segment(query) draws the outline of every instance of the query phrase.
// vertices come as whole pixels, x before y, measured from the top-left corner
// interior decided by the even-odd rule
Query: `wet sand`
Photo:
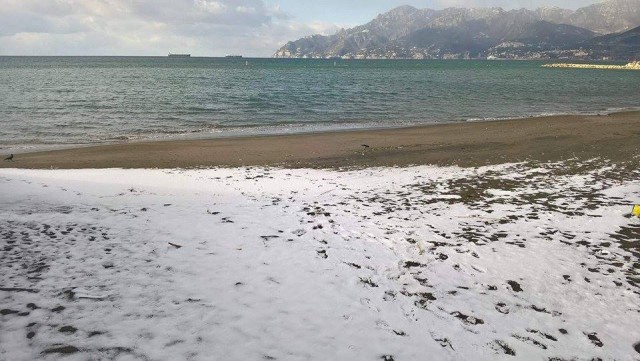
[[[523,161],[554,161],[572,158],[585,159],[604,157],[613,161],[626,160],[640,152],[640,112],[624,112],[608,115],[596,116],[576,115],[480,122],[431,125],[396,129],[364,130],[288,135],[246,137],[238,138],[158,141],[96,146],[16,155],[15,160],[0,162],[0,168],[171,168],[257,166],[270,166],[323,168],[420,165],[424,164],[474,166]]]

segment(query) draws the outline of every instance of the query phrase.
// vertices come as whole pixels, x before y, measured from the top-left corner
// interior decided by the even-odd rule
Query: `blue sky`
[[[398,6],[408,4],[419,8],[472,7],[501,6],[507,8],[554,6],[573,9],[596,2],[598,0],[530,0],[526,1],[482,0],[319,0],[312,1],[300,0],[0,0],[0,55],[165,55],[170,52],[185,52],[200,56],[222,56],[228,54],[241,54],[247,56],[269,56],[288,41],[312,34],[331,34],[341,27],[349,27],[365,23],[379,14]]]

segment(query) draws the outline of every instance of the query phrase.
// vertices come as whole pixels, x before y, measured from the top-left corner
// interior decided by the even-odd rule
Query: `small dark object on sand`
[[[361,146],[365,148],[370,148],[370,146],[366,144],[362,144]]]
[[[184,246],[180,245],[170,242],[168,242],[168,244],[178,249],[182,248]]]
[[[11,154],[3,160],[7,161],[13,161],[14,155],[15,154]]]
[[[522,292],[522,289],[519,283],[515,281],[510,280],[506,282],[511,286],[511,289],[515,292]]]

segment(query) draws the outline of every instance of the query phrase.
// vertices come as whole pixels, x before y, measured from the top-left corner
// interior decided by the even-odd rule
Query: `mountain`
[[[547,50],[565,46],[569,44],[576,44],[595,37],[595,33],[585,29],[563,24],[555,24],[545,21],[539,21],[520,23],[507,20],[507,24],[498,24],[483,19],[479,20],[468,21],[458,26],[454,27],[425,28],[414,32],[398,40],[395,44],[401,44],[403,48],[415,49],[440,57],[449,54],[459,54],[464,53],[465,57],[474,58],[486,56],[487,51],[494,47],[526,49],[530,51],[536,51]]]
[[[640,25],[640,1],[634,0],[610,0],[582,8],[569,15],[565,22],[574,26],[583,27],[602,34],[616,33],[625,31]]]
[[[640,27],[637,27],[628,31],[620,33],[606,35],[597,37],[583,43],[578,45],[588,49],[598,57],[619,60],[640,59]]]
[[[640,24],[640,0],[610,0],[573,11],[555,7],[533,10],[521,9],[508,11],[501,8],[447,8],[442,10],[420,9],[410,6],[402,6],[380,15],[366,24],[349,29],[344,29],[331,36],[316,35],[290,42],[275,52],[274,57],[297,58],[302,57],[325,58],[337,57],[350,58],[468,58],[492,56],[499,57],[562,57],[561,50],[570,49],[577,44],[582,44],[599,34],[623,31]]]

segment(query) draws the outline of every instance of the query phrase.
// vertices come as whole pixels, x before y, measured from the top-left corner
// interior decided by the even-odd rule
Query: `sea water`
[[[185,58],[148,57],[0,57],[0,148],[17,152],[49,147],[141,140],[269,134],[360,128],[396,127],[428,123],[453,122],[558,114],[593,113],[640,107],[640,72],[630,71],[575,69],[544,69],[541,61],[348,60]]]

